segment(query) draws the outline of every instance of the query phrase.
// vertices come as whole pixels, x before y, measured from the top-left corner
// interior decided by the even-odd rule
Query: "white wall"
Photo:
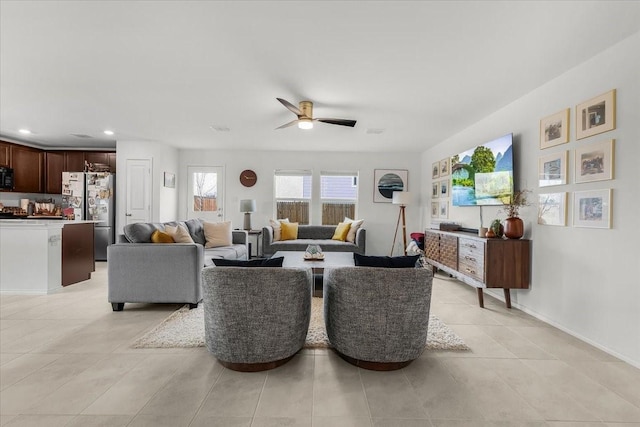
[[[116,176],[116,234],[122,234],[122,228],[126,222],[125,218],[126,208],[126,160],[131,159],[150,159],[152,167],[151,222],[161,222],[175,220],[177,216],[178,187],[179,183],[178,170],[178,149],[158,142],[135,141],[118,141],[116,151],[116,167],[118,172]],[[167,188],[163,186],[164,180],[164,172],[176,173],[176,188]]]
[[[640,127],[638,122],[640,109],[640,32],[627,39],[500,110],[480,122],[424,152],[422,157],[424,224],[429,224],[431,166],[433,162],[510,132],[517,138],[516,165],[516,188],[528,188],[537,193],[568,191],[569,195],[567,227],[542,226],[537,224],[537,207],[528,207],[523,214],[528,237],[532,239],[532,283],[529,290],[512,291],[512,299],[517,306],[635,365],[640,367],[640,241],[639,222],[640,203],[638,163],[640,158]],[[617,129],[577,141],[575,135],[575,105],[605,92],[617,88]],[[615,138],[615,180],[575,184],[573,170],[574,151],[578,146]],[[572,228],[573,191],[613,188],[612,229]],[[539,189],[537,185],[538,161],[539,156],[570,149],[568,185]],[[539,150],[539,119],[570,107],[570,143],[543,150]],[[450,208],[450,219],[470,228],[479,227],[479,208],[475,207]],[[484,208],[484,226],[498,216],[496,208]]]
[[[319,179],[320,171],[340,171],[359,172],[359,195],[357,217],[365,219],[364,226],[367,231],[367,254],[388,255],[391,249],[399,208],[389,203],[373,203],[374,169],[408,169],[408,191],[415,191],[415,205],[406,207],[407,234],[420,230],[420,210],[418,205],[420,185],[420,153],[373,153],[249,151],[180,150],[179,187],[179,197],[178,218],[186,218],[187,198],[187,166],[225,166],[225,219],[232,221],[234,227],[242,228],[244,215],[239,211],[239,200],[244,199],[256,199],[258,211],[252,214],[252,227],[256,229],[268,225],[268,220],[274,218],[273,187],[274,182],[273,175],[275,169],[309,169],[313,171],[314,181]],[[249,188],[242,186],[239,181],[240,172],[246,169],[254,170],[257,175],[257,184]],[[397,245],[395,256],[400,254],[402,244]],[[397,239],[402,240],[399,231]]]

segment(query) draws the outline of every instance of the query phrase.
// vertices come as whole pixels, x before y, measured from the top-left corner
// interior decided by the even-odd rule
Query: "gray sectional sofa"
[[[202,220],[192,219],[187,221],[160,223],[139,223],[126,225],[123,230],[125,235],[119,236],[119,242],[109,246],[107,250],[108,266],[108,299],[115,311],[121,311],[126,303],[189,303],[193,309],[202,300],[201,269],[213,265],[212,258],[248,260],[248,237],[246,231],[236,230],[232,232],[233,244],[228,246],[204,249],[205,240]],[[165,225],[175,225],[180,224],[185,225],[195,243],[151,243],[151,234],[156,230],[163,230]]]
[[[262,247],[264,256],[270,256],[279,251],[305,251],[308,245],[312,244],[316,244],[321,246],[323,252],[353,252],[365,255],[366,234],[366,230],[362,228],[357,229],[354,243],[343,241],[331,240],[337,226],[319,225],[298,225],[298,238],[294,240],[276,241],[273,240],[273,227],[267,226],[263,228],[262,237],[263,246]]]

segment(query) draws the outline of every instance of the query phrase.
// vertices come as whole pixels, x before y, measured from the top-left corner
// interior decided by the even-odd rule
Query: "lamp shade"
[[[256,210],[256,201],[252,199],[243,199],[245,200],[240,200],[240,212],[255,212]]]
[[[408,205],[411,200],[411,195],[409,192],[403,191],[394,191],[392,197],[392,203],[398,205]]]

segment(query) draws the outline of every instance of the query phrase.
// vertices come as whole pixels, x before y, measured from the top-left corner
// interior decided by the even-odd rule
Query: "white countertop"
[[[81,220],[77,221],[53,219],[38,219],[40,220],[26,219],[22,220],[18,219],[0,219],[0,228],[15,228],[19,227],[26,228],[39,228],[46,227],[61,228],[67,225],[90,223],[97,223],[100,221],[88,220]]]

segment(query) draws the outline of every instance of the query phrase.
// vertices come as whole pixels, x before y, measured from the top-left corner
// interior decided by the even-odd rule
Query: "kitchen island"
[[[94,253],[94,221],[40,220],[0,220],[0,294],[46,294],[53,293],[68,285],[90,279],[95,268]]]

